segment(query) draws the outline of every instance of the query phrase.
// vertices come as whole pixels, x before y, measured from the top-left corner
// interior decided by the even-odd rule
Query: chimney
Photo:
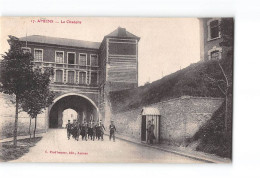
[[[119,27],[118,30],[118,36],[122,36],[120,37],[126,36],[126,29],[124,28]]]

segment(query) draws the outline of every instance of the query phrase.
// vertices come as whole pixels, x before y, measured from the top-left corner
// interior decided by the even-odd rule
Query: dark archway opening
[[[62,98],[57,101],[52,107],[49,114],[49,128],[61,128],[65,126],[63,125],[66,125],[68,121],[64,121],[63,114],[64,110],[70,109],[75,110],[77,113],[76,121],[77,120],[81,123],[84,121],[88,121],[92,120],[94,121],[98,120],[97,110],[95,106],[88,100],[80,96],[75,95],[71,95]]]

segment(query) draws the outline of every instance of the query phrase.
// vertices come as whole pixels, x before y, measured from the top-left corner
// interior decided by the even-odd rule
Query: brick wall
[[[86,53],[87,55],[87,59],[90,60],[90,54],[98,54],[98,50],[94,49],[88,49],[77,47],[73,47],[57,46],[42,44],[37,44],[29,42],[28,42],[27,46],[32,49],[31,50],[32,55],[34,55],[34,50],[35,48],[44,50],[43,51],[43,61],[48,62],[55,62],[55,51],[63,51],[64,53],[64,63],[67,63],[67,58],[68,52],[72,52],[76,54],[76,64],[79,64],[79,53]],[[23,43],[23,46],[25,46],[25,43]],[[99,62],[98,62],[99,64],[101,63]]]
[[[191,137],[197,132],[199,128],[209,120],[214,112],[219,108],[223,101],[223,99],[217,98],[188,97],[187,97],[183,97],[179,98],[173,99],[170,100],[149,105],[149,107],[156,107],[160,112],[161,116],[160,135],[160,139],[162,143],[168,142],[170,141],[177,144],[181,144],[185,138]],[[142,107],[129,111],[121,113],[112,114],[111,118],[114,120],[119,134],[134,138],[137,140],[141,140],[141,113]],[[108,123],[105,124],[108,125]]]

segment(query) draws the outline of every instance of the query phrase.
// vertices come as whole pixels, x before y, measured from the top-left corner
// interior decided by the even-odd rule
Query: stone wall
[[[0,93],[0,139],[11,137],[13,136],[13,132],[15,117],[15,105],[9,100],[14,100],[14,97]],[[26,112],[21,112],[19,113],[18,126],[18,135],[29,135],[29,127],[30,119]],[[46,132],[47,128],[46,127],[46,123],[45,112],[43,113],[38,115],[37,120],[37,128],[36,133],[39,133]],[[31,131],[33,132],[35,123],[35,119],[32,119],[31,127]]]
[[[194,135],[199,129],[199,128],[209,120],[214,112],[219,108],[223,101],[223,99],[219,98],[190,97],[189,97],[182,97],[149,105],[144,107],[155,107],[159,110],[161,115],[160,128],[160,140],[162,143],[167,142],[171,142],[179,145],[183,142],[185,138],[188,138]],[[114,120],[117,128],[118,134],[133,138],[141,141],[141,113],[142,107],[126,112],[112,114],[111,118]]]

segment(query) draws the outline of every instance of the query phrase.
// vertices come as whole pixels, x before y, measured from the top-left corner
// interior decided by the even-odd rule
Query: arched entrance
[[[69,121],[63,121],[63,112],[68,109],[76,110],[77,114],[77,120],[80,122],[94,120],[94,121],[98,120],[98,109],[95,104],[91,100],[86,97],[82,95],[72,94],[68,94],[57,98],[54,102],[54,103],[51,107],[49,114],[49,128],[62,128],[63,125]]]
[[[69,119],[71,122],[74,122],[72,121],[78,119],[78,115],[77,111],[74,110],[69,108],[69,109],[64,110],[62,113],[62,128],[65,128],[67,123],[68,123]]]

